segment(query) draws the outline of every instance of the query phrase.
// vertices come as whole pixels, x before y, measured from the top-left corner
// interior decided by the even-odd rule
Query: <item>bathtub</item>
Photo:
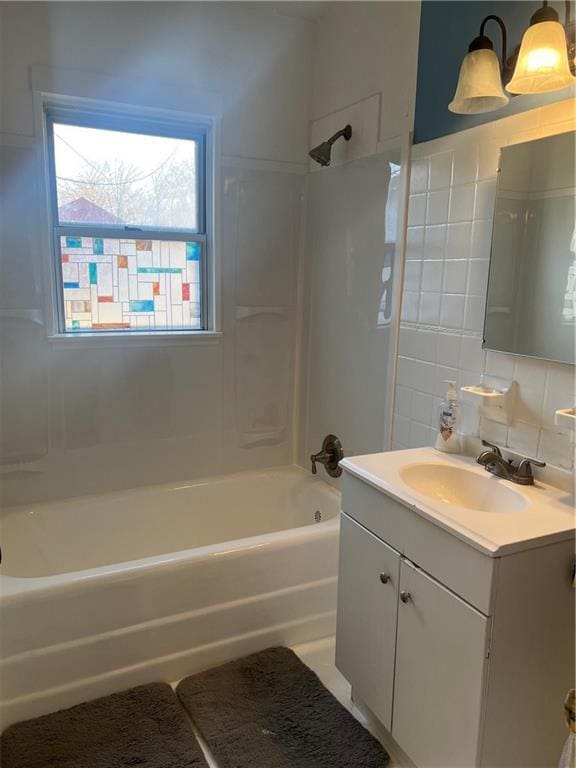
[[[0,535],[3,557],[0,569],[0,729],[13,722],[35,716],[134,685],[157,680],[171,681],[209,666],[273,645],[304,642],[333,634],[335,623],[339,493],[298,467],[285,467],[268,471],[246,472],[197,481],[9,509],[2,512]]]

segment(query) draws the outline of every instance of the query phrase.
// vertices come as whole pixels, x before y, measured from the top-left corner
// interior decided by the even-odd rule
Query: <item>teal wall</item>
[[[571,89],[539,96],[520,96],[512,98],[507,106],[494,112],[476,116],[456,115],[448,111],[448,104],[452,99],[456,86],[461,62],[472,39],[478,35],[481,19],[490,14],[499,15],[505,23],[508,31],[508,53],[512,52],[519,43],[532,15],[543,3],[530,0],[422,0],[417,88],[414,134],[414,142],[418,143],[456,132],[567,97]],[[500,58],[501,37],[498,25],[491,21],[486,26],[485,32],[493,41],[495,50]],[[560,15],[560,21],[564,23],[564,2],[550,2]]]

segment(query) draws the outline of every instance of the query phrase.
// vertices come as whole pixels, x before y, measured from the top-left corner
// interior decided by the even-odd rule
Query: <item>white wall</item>
[[[2,196],[2,237],[0,243],[1,442],[2,486],[6,503],[18,503],[291,462],[294,365],[298,288],[300,226],[308,129],[309,79],[314,22],[310,19],[284,15],[263,3],[143,3],[17,3],[0,5],[2,34],[0,140]],[[211,105],[222,112],[221,232],[223,340],[202,347],[184,344],[125,345],[55,346],[46,340],[43,265],[47,257],[48,235],[41,226],[42,187],[39,125],[35,123],[32,86],[44,83],[51,90],[145,106],[197,111]]]
[[[436,435],[438,406],[446,388],[443,379],[457,379],[459,386],[478,383],[483,372],[519,382],[516,418],[510,427],[484,418],[478,423],[473,408],[465,406],[461,430],[468,435],[477,435],[529,457],[537,456],[550,464],[566,468],[573,467],[574,451],[570,433],[554,426],[554,410],[574,406],[574,366],[547,362],[482,349],[482,335],[498,160],[500,147],[575,129],[573,103],[569,100],[510,117],[413,147],[411,184],[394,424],[394,448],[402,448],[433,444]]]
[[[415,94],[419,9],[419,3],[350,3],[335,3],[320,20],[314,60],[311,143],[327,137],[349,120],[354,134],[348,146],[335,147],[333,166],[310,174],[306,240],[306,283],[309,290],[305,308],[299,458],[308,467],[310,453],[320,450],[322,438],[332,431],[342,439],[346,456],[383,450],[386,421],[386,386],[390,365],[391,321],[382,323],[378,313],[384,292],[383,270],[396,262],[395,220],[401,176],[390,177],[401,162],[401,147],[411,131]]]

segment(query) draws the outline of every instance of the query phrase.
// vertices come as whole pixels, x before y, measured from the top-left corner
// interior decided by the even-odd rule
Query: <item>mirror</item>
[[[575,131],[503,148],[501,152],[495,208],[484,333],[484,348],[567,363],[575,363],[576,281],[575,177]]]

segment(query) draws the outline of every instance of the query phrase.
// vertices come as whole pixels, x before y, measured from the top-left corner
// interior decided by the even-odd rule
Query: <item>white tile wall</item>
[[[394,416],[393,447],[404,448],[431,444],[435,441],[438,407],[446,388],[443,379],[455,378],[460,386],[478,382],[483,372],[518,381],[519,395],[515,420],[509,427],[478,417],[474,407],[464,403],[462,408],[461,433],[475,437],[480,436],[528,456],[536,456],[553,465],[568,468],[574,468],[573,434],[554,426],[554,410],[575,405],[574,366],[544,362],[481,349],[498,157],[502,146],[574,129],[574,106],[568,100],[413,147],[413,151],[404,284]]]

